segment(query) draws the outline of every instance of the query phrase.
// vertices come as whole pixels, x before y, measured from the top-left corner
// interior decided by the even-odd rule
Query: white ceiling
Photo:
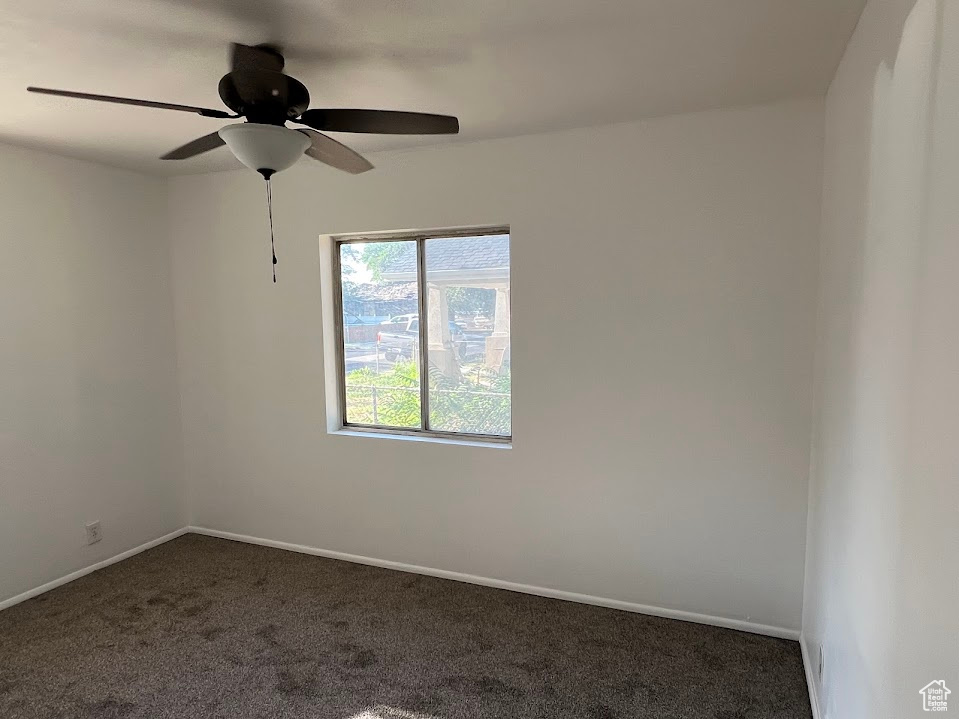
[[[498,137],[622,121],[686,111],[747,104],[824,93],[866,0],[233,0],[0,0],[0,89],[4,97],[0,119],[0,140],[154,173],[190,173],[237,166],[226,148],[183,163],[154,159],[178,145],[220,127],[225,122],[182,113],[31,95],[23,91],[27,84],[222,108],[215,88],[226,68],[229,42],[278,42],[286,47],[287,72],[308,85],[314,107],[367,107],[448,113],[459,116],[462,130],[457,140],[428,138],[430,143]],[[337,135],[360,151],[413,146],[418,138]]]

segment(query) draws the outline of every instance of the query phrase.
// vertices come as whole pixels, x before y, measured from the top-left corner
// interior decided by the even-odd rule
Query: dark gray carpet
[[[547,599],[189,534],[0,613],[0,718],[13,719],[45,717],[187,719],[192,717],[350,719],[582,718],[587,719],[809,719],[810,713],[798,643],[739,632]]]

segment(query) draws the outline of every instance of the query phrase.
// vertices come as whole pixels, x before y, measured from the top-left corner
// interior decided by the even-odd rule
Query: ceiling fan
[[[228,119],[245,118],[245,122],[226,126],[219,130],[196,139],[163,155],[162,160],[183,160],[226,145],[242,163],[269,179],[273,174],[289,167],[303,154],[338,169],[354,174],[362,173],[373,168],[372,164],[356,152],[327,135],[322,131],[386,134],[456,134],[460,130],[457,117],[424,113],[361,109],[309,109],[310,98],[308,90],[301,82],[283,73],[285,61],[280,48],[269,44],[251,46],[233,43],[231,54],[231,69],[219,82],[218,90],[221,100],[235,115],[219,110],[162,102],[35,87],[27,87],[30,92],[105,102],[195,113],[205,117]],[[285,127],[288,121],[311,129],[293,129]]]
[[[231,69],[219,82],[218,90],[221,100],[235,115],[219,110],[186,105],[35,87],[27,87],[28,92],[194,113],[206,117],[225,119],[246,118],[244,123],[231,124],[179,147],[163,156],[162,160],[181,160],[190,158],[226,145],[243,164],[260,173],[267,182],[267,197],[270,222],[273,278],[276,283],[276,258],[273,233],[271,177],[277,172],[289,168],[304,154],[328,165],[355,175],[373,169],[373,164],[354,151],[321,131],[387,134],[456,134],[459,130],[458,119],[452,116],[422,113],[363,109],[309,109],[310,97],[307,88],[299,81],[283,73],[285,60],[279,47],[269,44],[251,46],[233,43],[231,54]],[[286,127],[287,122],[305,125],[308,129]]]

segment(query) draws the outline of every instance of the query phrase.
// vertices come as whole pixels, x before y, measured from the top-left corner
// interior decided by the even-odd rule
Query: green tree
[[[391,260],[401,255],[404,251],[409,252],[412,247],[411,243],[401,242],[373,242],[365,244],[360,260],[370,269],[374,281],[382,279],[382,272],[385,265]]]
[[[494,289],[471,287],[448,287],[447,292],[447,302],[450,312],[457,318],[481,314],[491,317],[495,309],[496,293]]]

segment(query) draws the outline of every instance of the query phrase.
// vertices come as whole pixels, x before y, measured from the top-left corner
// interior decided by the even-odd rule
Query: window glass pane
[[[420,346],[417,328],[418,310],[416,247],[414,240],[340,244],[340,252],[345,370],[346,423],[416,429],[421,426],[420,403]]]
[[[427,292],[430,430],[511,436],[510,324],[509,235],[489,236],[427,239],[425,243],[426,285]]]

